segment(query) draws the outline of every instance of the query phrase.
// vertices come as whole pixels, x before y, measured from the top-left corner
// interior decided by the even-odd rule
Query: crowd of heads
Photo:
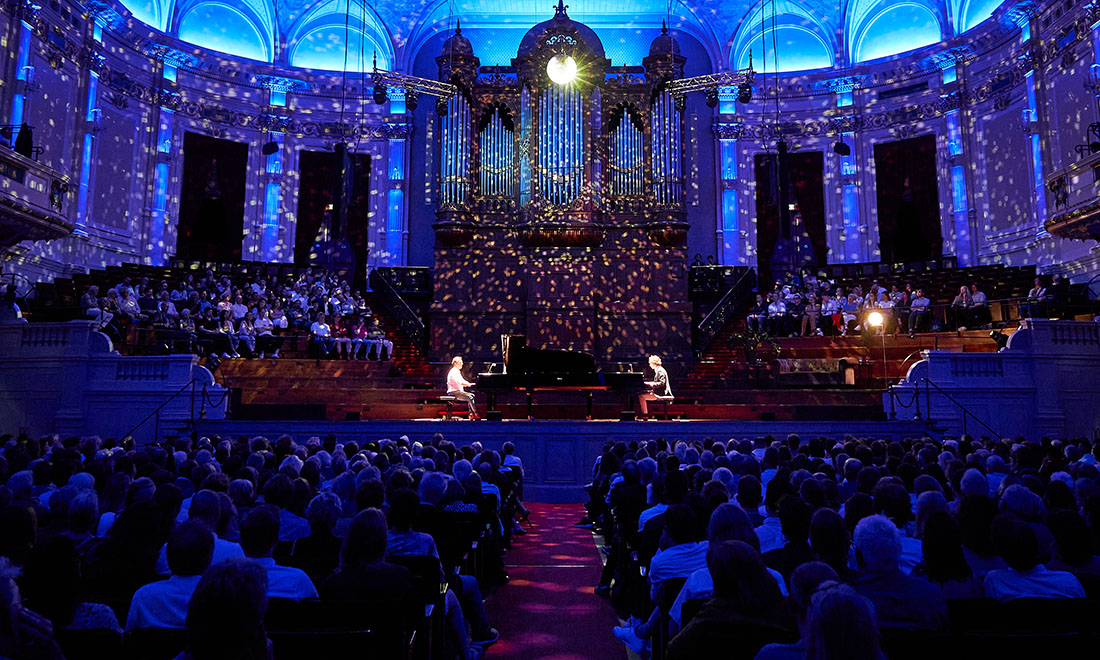
[[[878,657],[879,647],[851,650],[860,639],[878,640],[876,626],[946,631],[948,599],[1079,598],[1100,588],[1100,444],[1081,439],[1027,442],[1022,439],[962,438],[890,440],[853,438],[837,441],[791,437],[693,442],[642,441],[609,443],[597,463],[594,504],[609,503],[603,523],[611,533],[628,537],[643,566],[652,558],[654,572],[662,552],[679,545],[683,557],[705,555],[715,599],[725,602],[719,611],[729,626],[750,621],[755,625],[796,625],[804,644],[848,648],[853,655],[812,654],[808,657]],[[650,533],[657,509],[663,509],[659,543]],[[678,636],[669,645],[670,657],[689,657],[676,654]],[[619,637],[630,644],[640,633],[627,633]],[[780,598],[777,584],[787,587],[790,598]]]
[[[438,435],[419,443],[404,436],[396,440],[338,441],[333,435],[297,442],[289,436],[181,439],[136,448],[129,439],[0,436],[0,584],[5,614],[42,615],[57,631],[71,624],[81,602],[109,603],[124,624],[128,603],[138,588],[164,578],[163,557],[173,576],[203,576],[193,600],[187,623],[193,657],[222,657],[194,653],[202,647],[203,632],[233,626],[255,633],[254,622],[263,618],[264,571],[241,561],[217,561],[217,543],[235,542],[249,560],[275,557],[280,562],[300,566],[316,583],[340,569],[381,560],[387,551],[387,528],[408,531],[425,502],[442,511],[484,512],[486,494],[505,492],[515,481],[502,464],[515,448],[509,444],[503,452],[485,450],[478,442],[460,447]],[[236,635],[238,643],[254,646],[260,640]],[[442,556],[447,539],[436,539]],[[13,580],[21,572],[18,590]]]

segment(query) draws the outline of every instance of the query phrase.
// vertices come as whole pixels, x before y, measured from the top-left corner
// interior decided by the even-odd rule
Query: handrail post
[[[930,382],[928,378],[925,378],[926,409],[927,415],[926,422],[926,426],[931,426],[932,422],[933,423],[931,411],[931,405],[929,383]]]

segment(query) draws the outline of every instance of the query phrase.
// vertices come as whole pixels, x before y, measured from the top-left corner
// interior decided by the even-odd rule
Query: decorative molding
[[[312,85],[308,82],[293,78],[265,74],[253,76],[254,83],[261,87],[270,91],[281,92],[297,92],[309,89]]]

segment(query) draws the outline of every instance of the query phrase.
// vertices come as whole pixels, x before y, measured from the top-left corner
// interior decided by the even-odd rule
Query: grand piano
[[[503,371],[499,373],[489,372],[477,374],[476,388],[487,396],[488,411],[494,411],[498,395],[519,390],[525,391],[528,418],[532,419],[532,406],[535,391],[580,391],[586,393],[586,419],[592,419],[593,393],[598,390],[610,391],[622,395],[628,406],[633,397],[646,389],[641,371],[602,371],[597,369],[594,356],[585,352],[551,349],[536,349],[528,347],[524,335],[501,335]]]

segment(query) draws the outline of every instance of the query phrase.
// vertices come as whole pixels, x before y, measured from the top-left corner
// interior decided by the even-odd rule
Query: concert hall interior
[[[299,660],[309,653],[412,660],[678,658],[897,660],[987,653],[1008,658],[1096,654],[1100,580],[1100,0],[305,0],[0,0],[0,658],[70,660]]]

